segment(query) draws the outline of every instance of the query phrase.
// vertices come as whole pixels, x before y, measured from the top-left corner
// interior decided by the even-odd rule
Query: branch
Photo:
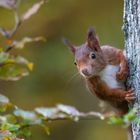
[[[11,10],[13,10],[14,14],[15,21],[15,25],[13,29],[9,31],[9,30],[4,29],[6,28],[0,28],[0,34],[6,38],[6,39],[11,40],[18,30],[21,25],[24,21],[29,19],[31,17],[38,12],[42,5],[43,5],[49,1],[47,0],[42,0],[36,3],[31,7],[20,17],[19,16],[17,10],[17,8],[13,8],[13,6]],[[10,45],[5,51],[5,52],[9,52],[14,46]],[[7,4],[6,7],[4,8],[7,8]],[[4,3],[5,5],[5,2]]]
[[[64,118],[62,117],[50,118],[46,118],[47,121],[57,121],[66,120],[70,120],[71,119],[75,121],[84,120],[94,120],[95,119],[104,120],[109,118],[113,115],[116,115],[112,113],[103,114],[99,112],[96,112],[92,111],[90,112],[86,112],[88,113],[81,112],[77,115],[76,116],[72,116]]]
[[[3,36],[7,39],[10,39],[14,36],[21,24],[22,23],[18,15],[18,13],[16,9],[14,9],[15,25],[15,27],[10,31],[7,30],[3,28],[0,28],[0,32],[2,36]]]
[[[131,110],[129,113],[122,117],[121,118],[116,116],[115,113],[111,112],[107,113],[103,113],[92,111],[84,113],[85,112],[80,112],[79,110],[72,106],[67,105],[59,104],[54,107],[40,107],[36,108],[31,111],[27,111],[19,108],[11,103],[8,98],[2,95],[0,95],[0,112],[2,112],[2,115],[0,115],[0,130],[4,131],[6,130],[13,134],[15,134],[16,137],[22,137],[28,134],[28,137],[31,133],[29,128],[35,125],[43,127],[48,134],[49,134],[48,122],[57,121],[67,120],[71,120],[76,122],[82,120],[92,120],[96,119],[103,120],[109,120],[109,123],[112,124],[122,124],[128,127],[128,126],[130,123],[134,118],[135,114],[135,110]],[[11,112],[10,114],[8,113]]]
[[[15,20],[15,26],[11,32],[9,36],[9,38],[12,38],[14,36],[18,29],[21,25],[22,22],[18,14],[17,10],[14,10]]]

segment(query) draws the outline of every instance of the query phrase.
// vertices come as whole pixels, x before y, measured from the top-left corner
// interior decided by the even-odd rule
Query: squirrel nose
[[[90,75],[87,69],[82,69],[82,71],[81,71],[85,76],[89,76]]]

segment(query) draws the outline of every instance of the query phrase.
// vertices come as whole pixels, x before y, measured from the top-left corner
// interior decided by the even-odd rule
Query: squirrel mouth
[[[85,74],[81,73],[81,75],[85,78],[90,78],[94,76],[94,75],[89,73]]]

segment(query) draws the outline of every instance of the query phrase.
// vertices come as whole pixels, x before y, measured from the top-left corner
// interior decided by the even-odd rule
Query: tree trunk
[[[133,105],[137,110],[137,117],[140,117],[140,0],[124,0],[124,23],[123,27],[125,38],[125,42],[126,56],[128,60],[129,68],[129,74],[128,78],[127,83],[128,88],[135,88],[136,100]],[[139,122],[133,123],[132,122],[133,140],[140,140],[140,120]]]

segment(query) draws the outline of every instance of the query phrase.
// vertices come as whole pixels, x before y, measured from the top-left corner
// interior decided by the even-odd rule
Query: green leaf
[[[111,118],[110,116],[108,123],[111,124],[124,124],[123,118],[118,117],[114,116],[112,116]]]
[[[10,132],[14,132],[19,130],[20,126],[21,125],[16,124],[4,123],[3,123],[1,127],[2,130],[9,130]]]
[[[22,66],[24,66],[30,70],[34,69],[33,68],[33,63],[29,62],[28,60],[21,56],[17,56],[14,60],[16,64],[18,64]]]
[[[79,119],[80,112],[75,108],[75,107],[61,104],[58,104],[57,107],[59,110],[60,111],[68,115],[66,116],[69,117],[73,119],[74,121],[78,121]]]
[[[47,119],[48,118],[53,119],[57,118],[59,114],[59,110],[56,108],[50,108],[38,107],[40,108],[36,108],[35,110],[38,114],[43,116],[43,117]]]
[[[0,105],[7,104],[9,103],[9,99],[5,96],[1,94],[0,95]]]
[[[11,114],[9,114],[4,117],[6,118],[8,123],[12,123],[13,124],[17,123],[17,120],[15,116]]]
[[[80,114],[80,113],[75,107],[61,104],[58,104],[57,107],[60,111],[72,116],[79,116]]]
[[[40,115],[41,115],[46,119],[51,119],[49,120],[53,119],[51,120],[56,119],[63,119],[67,118],[72,119],[76,121],[80,119],[79,118],[78,116],[80,115],[80,112],[75,108],[74,107],[60,104],[55,108],[43,108],[45,107],[36,108],[35,111]]]
[[[41,121],[33,111],[27,111],[19,109],[18,109],[14,111],[14,115],[23,119],[23,125],[30,125],[37,124],[41,124]]]
[[[31,132],[28,127],[25,127],[23,128],[19,131],[17,132],[17,136],[24,137],[30,137],[31,136]]]
[[[125,123],[128,123],[132,121],[136,118],[136,109],[134,108],[132,109],[125,115],[124,115],[123,119]]]
[[[16,56],[8,54],[9,53],[0,52],[0,79],[5,80],[10,80],[14,81],[15,80],[19,80],[21,77],[26,76],[29,74],[29,70],[30,72],[33,68],[33,63],[29,62],[28,60],[21,56]]]
[[[25,119],[30,119],[28,120],[32,119],[30,120],[35,119],[36,119],[36,116],[34,112],[30,111],[26,111],[19,109],[18,109],[14,111],[14,115],[17,115],[15,116],[21,117]]]
[[[8,53],[0,52],[0,64],[6,62],[9,57],[9,54]]]
[[[10,102],[8,98],[5,96],[0,94],[0,112],[4,112],[8,109],[13,108],[13,106]]]
[[[139,117],[135,117],[135,118],[132,122],[135,124],[140,124],[140,118]]]
[[[42,125],[42,126],[47,134],[50,135],[50,130],[48,126],[46,125]]]
[[[29,75],[29,73],[28,69],[24,66],[22,66],[14,64],[9,64],[5,65],[1,67],[0,68],[0,79],[2,80],[6,80],[15,81],[20,79],[25,76]]]

